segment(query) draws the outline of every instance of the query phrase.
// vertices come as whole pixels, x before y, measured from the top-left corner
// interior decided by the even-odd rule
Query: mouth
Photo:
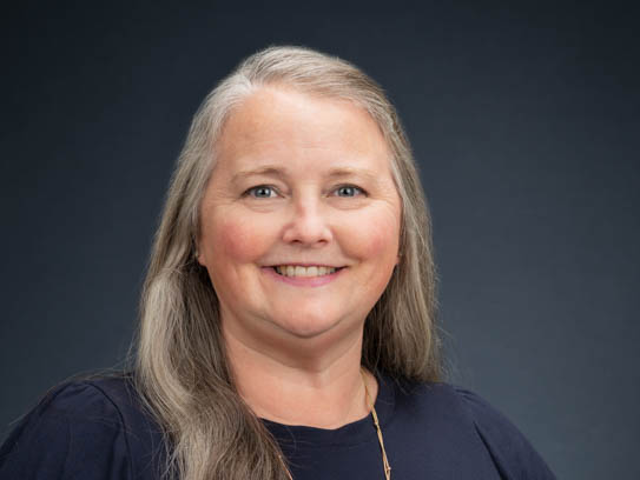
[[[314,277],[320,277],[332,274],[347,267],[308,266],[292,265],[278,265],[270,267],[279,275],[286,277],[307,277],[305,278]]]

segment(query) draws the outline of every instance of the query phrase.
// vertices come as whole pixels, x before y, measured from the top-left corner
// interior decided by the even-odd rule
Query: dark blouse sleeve
[[[69,480],[73,479],[94,480],[129,480],[131,476],[130,456],[128,450],[127,438],[120,411],[100,389],[91,384],[79,382],[61,386],[49,393],[17,426],[0,449],[0,480]]]
[[[512,480],[555,480],[554,475],[541,457],[534,449],[521,432],[504,416],[492,407],[483,399],[474,393],[460,388],[456,389],[473,421],[477,432],[490,454],[500,473],[502,478]]]

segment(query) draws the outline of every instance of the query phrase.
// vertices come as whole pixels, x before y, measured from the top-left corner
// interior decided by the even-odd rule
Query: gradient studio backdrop
[[[451,381],[477,391],[505,413],[524,432],[561,479],[640,479],[640,321],[640,252],[640,90],[638,10],[619,6],[568,5],[499,6],[423,4],[419,9],[377,11],[240,9],[167,5],[26,3],[18,10],[4,12],[2,160],[1,164],[3,273],[0,279],[4,314],[0,324],[0,434],[7,434],[11,422],[32,406],[47,388],[76,372],[112,366],[125,356],[136,318],[137,301],[151,241],[170,175],[193,113],[209,89],[243,57],[272,43],[307,45],[354,61],[383,85],[398,108],[411,138],[433,214],[436,253],[440,277],[440,311]]]

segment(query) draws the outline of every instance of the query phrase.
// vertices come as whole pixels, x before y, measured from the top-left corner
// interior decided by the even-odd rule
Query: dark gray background
[[[98,5],[26,2],[20,11],[4,12],[2,146],[2,298],[4,314],[0,326],[0,433],[6,434],[10,422],[28,409],[47,388],[74,373],[116,365],[125,355],[135,321],[138,295],[152,236],[172,167],[195,109],[211,87],[243,57],[271,43],[302,44],[341,56],[361,66],[384,86],[399,109],[412,141],[433,213],[437,259],[441,281],[441,315],[451,381],[475,390],[508,415],[525,433],[561,479],[640,478],[640,396],[638,307],[640,222],[638,11],[622,4],[572,4],[422,3],[419,8],[373,10],[315,6],[309,11],[270,7],[257,9],[158,3]]]

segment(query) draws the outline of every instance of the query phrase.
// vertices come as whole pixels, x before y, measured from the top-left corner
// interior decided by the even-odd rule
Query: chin
[[[321,324],[312,322],[306,322],[303,324],[297,323],[292,325],[290,324],[280,325],[286,332],[299,338],[304,339],[311,339],[316,338],[331,330],[333,326],[332,324],[327,325],[325,321]]]
[[[336,318],[334,320],[330,315],[319,313],[321,314],[299,314],[292,318],[283,319],[277,323],[283,330],[290,334],[303,339],[310,339],[318,337],[334,329],[340,324],[340,320]]]

